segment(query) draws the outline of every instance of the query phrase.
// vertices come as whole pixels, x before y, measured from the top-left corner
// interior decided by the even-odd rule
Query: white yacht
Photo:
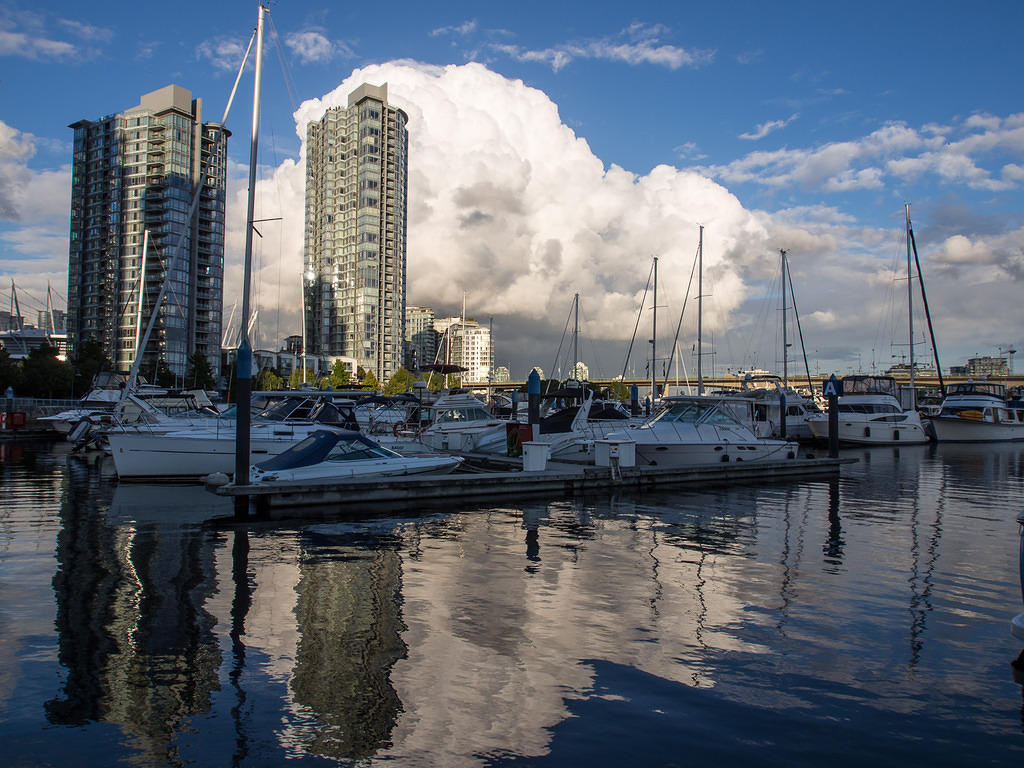
[[[460,457],[443,455],[411,456],[407,457],[386,448],[357,432],[320,429],[273,458],[250,467],[251,482],[299,483],[372,477],[388,477],[417,474],[445,474],[454,471],[464,460]]]
[[[389,440],[385,434],[378,438],[383,445],[404,452],[402,446],[417,443],[434,450],[470,451],[479,449],[481,440],[500,439],[504,444],[505,436],[505,421],[491,413],[486,403],[468,393],[442,395],[432,403],[412,407],[407,421],[395,423],[392,429],[395,440]],[[408,445],[410,450],[422,451],[422,447]]]
[[[118,477],[123,480],[197,480],[212,473],[233,474],[235,465],[236,420],[230,413],[203,425],[167,430],[159,425],[154,431],[144,427],[109,430],[106,437]],[[250,462],[255,463],[279,454],[319,429],[358,430],[352,401],[333,397],[329,392],[300,392],[275,393],[281,398],[253,417],[250,429]]]
[[[757,437],[749,426],[753,404],[750,400],[732,397],[694,396],[663,397],[661,411],[640,427],[607,434],[606,439],[635,443],[636,466],[682,467],[720,464],[730,462],[757,462],[794,460],[798,456],[798,443]]]
[[[838,398],[838,437],[841,444],[870,445],[921,444],[930,440],[919,413],[913,409],[904,409],[899,400],[896,380],[888,376],[855,375],[842,378],[842,394]],[[826,413],[808,415],[807,422],[815,438],[819,440],[827,440],[829,417]]]
[[[771,374],[755,378],[749,376],[737,396],[747,398],[754,402],[753,414],[755,431],[759,436],[781,438],[782,410],[782,396],[785,395],[786,434],[784,439],[809,440],[815,438],[806,418],[820,412],[814,402],[790,387],[784,387],[780,378]]]
[[[1024,440],[1024,401],[1008,401],[1004,384],[985,381],[969,381],[949,385],[937,416],[931,417],[930,422],[938,442],[987,442]]]

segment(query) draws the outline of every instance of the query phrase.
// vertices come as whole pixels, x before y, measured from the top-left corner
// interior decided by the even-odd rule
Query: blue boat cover
[[[254,466],[263,471],[277,471],[313,465],[323,461],[338,442],[356,442],[364,444],[368,448],[379,451],[381,447],[360,433],[352,431],[338,432],[340,431],[318,430],[276,456]]]

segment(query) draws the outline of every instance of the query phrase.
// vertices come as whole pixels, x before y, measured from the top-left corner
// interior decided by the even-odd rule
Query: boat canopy
[[[398,454],[381,446],[357,432],[341,432],[325,430],[318,430],[287,450],[268,460],[255,466],[262,471],[277,471],[313,465],[325,461],[340,461],[398,457]]]
[[[896,382],[893,377],[881,376],[855,375],[842,378],[843,395],[876,395],[880,394],[897,397],[898,393]]]
[[[342,426],[348,429],[358,429],[358,424],[355,417],[352,400],[337,401],[329,397],[307,396],[296,394],[272,403],[254,416],[254,421],[294,421],[301,420]]]
[[[947,397],[952,396],[977,395],[995,397],[1004,400],[1006,399],[1006,387],[1003,383],[975,381],[966,381],[968,382],[952,383],[947,386]]]

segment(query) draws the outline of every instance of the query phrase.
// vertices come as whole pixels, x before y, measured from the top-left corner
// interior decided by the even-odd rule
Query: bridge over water
[[[704,378],[704,389],[741,389],[745,380],[734,376]],[[526,381],[511,381],[500,383],[467,383],[466,386],[474,390],[495,391],[525,389]],[[1024,375],[1010,375],[1012,376],[990,377],[984,380],[1005,384],[1009,390],[1024,386]],[[938,376],[915,376],[915,387],[919,389],[938,389],[940,385]],[[622,382],[628,387],[635,384],[639,388],[641,399],[650,388],[650,379],[627,378]],[[684,380],[668,379],[667,384],[672,391],[677,391],[677,387],[684,388],[688,385],[696,390],[696,379]],[[618,383],[618,379],[594,379],[587,383],[598,388],[611,386]],[[807,377],[793,376],[789,378],[790,386],[796,388],[806,388],[808,384]],[[943,381],[947,386],[951,383],[969,381],[972,377],[958,376],[944,376]],[[816,390],[820,389],[822,381],[828,378],[827,374],[819,378],[810,379]],[[909,384],[909,377],[893,376],[898,384]],[[658,379],[657,383],[660,389],[666,384],[665,379]]]

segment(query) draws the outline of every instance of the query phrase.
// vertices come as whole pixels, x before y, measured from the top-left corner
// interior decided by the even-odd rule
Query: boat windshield
[[[356,440],[342,440],[337,443],[325,457],[324,461],[349,461],[386,458],[401,458],[400,454],[378,445],[372,445]]]
[[[720,407],[717,402],[701,402],[686,401],[672,404],[658,415],[651,423],[698,423],[717,425],[740,425],[739,421]]]
[[[462,423],[472,421],[484,420],[484,421],[493,419],[492,415],[482,408],[474,408],[440,408],[435,411],[434,423],[440,424],[457,422]]]
[[[899,414],[903,412],[897,405],[889,403],[855,403],[839,402],[839,413],[846,413],[873,414]]]
[[[272,403],[253,418],[263,421],[283,421],[287,418],[302,418],[307,415],[312,407],[313,402],[303,397],[287,397]]]

